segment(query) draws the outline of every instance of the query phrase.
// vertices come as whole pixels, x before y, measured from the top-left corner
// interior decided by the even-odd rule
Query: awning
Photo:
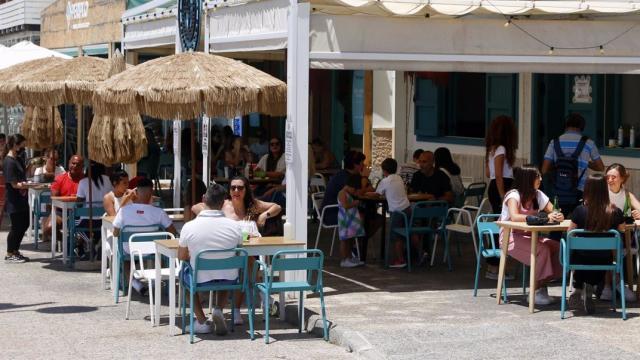
[[[177,20],[175,16],[165,17],[165,18],[148,21],[138,22],[133,22],[125,25],[123,44],[123,49],[133,49],[162,46],[175,44],[177,29]]]
[[[548,0],[538,1],[500,0],[310,0],[312,8],[325,14],[367,14],[381,16],[417,16],[421,17],[430,16],[458,16],[470,14],[496,14],[512,16],[517,15],[579,14],[626,14],[640,11],[640,1],[602,1],[584,0],[562,1]]]
[[[286,48],[287,44],[288,10],[289,0],[272,0],[270,1],[251,2],[240,6],[214,8],[214,3],[205,3],[205,7],[209,8],[208,14],[209,30],[210,51],[215,53],[226,52],[240,52],[277,50]]]
[[[108,55],[109,46],[110,45],[105,43],[103,44],[87,45],[82,47],[83,53],[83,54],[87,56],[104,55]]]

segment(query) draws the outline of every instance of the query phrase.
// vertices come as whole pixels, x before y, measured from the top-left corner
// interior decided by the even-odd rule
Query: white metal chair
[[[315,173],[310,179],[310,186],[312,193],[315,193],[322,192],[326,191],[326,181],[323,175],[319,173]]]
[[[446,225],[447,235],[451,243],[451,233],[454,232],[468,235],[470,234],[472,239],[476,256],[477,258],[478,251],[478,247],[476,233],[476,222],[479,215],[491,212],[490,211],[490,204],[487,198],[484,198],[478,207],[474,206],[466,205],[461,208],[449,208],[446,218],[451,219],[451,223]],[[458,255],[460,255],[460,249],[459,242],[457,242]]]
[[[134,278],[140,280],[146,280],[149,287],[148,292],[149,298],[150,316],[152,327],[155,323],[154,312],[154,305],[153,292],[151,288],[156,278],[156,269],[145,269],[144,264],[145,256],[154,255],[156,250],[154,240],[163,239],[175,239],[174,235],[168,232],[152,232],[150,233],[140,233],[134,234],[129,237],[129,251],[131,255],[130,274],[127,297],[127,303],[125,319],[129,319],[132,288],[132,283]],[[168,279],[170,275],[170,268],[161,268],[161,278]],[[175,267],[175,272],[179,277],[180,264],[177,258],[175,263],[169,265]],[[179,288],[178,295],[178,305],[182,304],[180,297],[181,292]],[[136,260],[138,260],[138,266],[136,266]]]
[[[338,209],[338,204],[325,206],[321,211],[322,201],[324,197],[324,192],[319,192],[312,195],[312,199],[314,208],[319,219],[319,224],[316,238],[316,242],[314,248],[317,249],[321,232],[324,229],[333,229],[333,233],[329,255],[330,257],[332,255],[338,226],[337,223],[333,225],[325,223],[325,214],[328,209]]]

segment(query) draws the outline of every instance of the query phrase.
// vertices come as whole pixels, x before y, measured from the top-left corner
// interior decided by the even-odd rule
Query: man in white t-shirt
[[[220,250],[233,249],[242,244],[242,232],[239,222],[226,218],[221,209],[227,196],[226,190],[220,184],[212,184],[203,197],[205,209],[200,212],[196,218],[184,225],[181,232],[178,251],[178,259],[185,261],[189,261],[194,269],[197,255],[204,250]],[[238,269],[228,269],[226,270],[202,270],[198,272],[198,276],[196,280],[199,285],[238,281]],[[213,319],[217,335],[224,335],[227,331],[222,311],[227,301],[228,291],[218,291],[216,305],[213,315]],[[211,331],[210,327],[206,322],[206,317],[203,311],[198,294],[195,292],[193,306],[197,321],[194,325],[196,333],[207,333]],[[206,255],[208,259],[222,259],[234,256],[234,251]],[[182,274],[184,281],[191,281],[192,274],[187,273]]]
[[[175,234],[177,231],[172,223],[172,221],[164,210],[150,205],[153,192],[153,184],[151,180],[144,178],[138,182],[135,192],[136,197],[133,203],[127,205],[121,208],[117,213],[113,223],[114,228],[113,235],[118,236],[121,230],[127,226],[143,226],[160,225],[167,231]]]

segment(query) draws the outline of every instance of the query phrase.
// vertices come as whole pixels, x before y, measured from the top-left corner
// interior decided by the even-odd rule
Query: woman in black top
[[[22,156],[25,146],[25,138],[20,134],[16,134],[9,137],[7,143],[7,148],[8,152],[3,164],[6,188],[6,199],[5,212],[10,215],[11,224],[11,228],[7,238],[7,254],[5,257],[5,262],[18,263],[22,263],[29,260],[19,252],[19,248],[25,233],[29,226],[29,209],[27,197],[27,188],[22,185],[26,180],[26,167]]]
[[[583,196],[585,205],[580,205],[573,211],[569,231],[576,229],[582,229],[600,234],[585,234],[585,237],[590,236],[599,237],[609,230],[614,229],[624,232],[624,220],[622,211],[610,203],[607,183],[603,175],[590,175],[586,182]],[[570,306],[582,303],[587,314],[595,311],[592,299],[593,286],[602,284],[605,279],[605,271],[592,271],[574,270],[574,290],[569,300]],[[572,262],[586,265],[611,264],[613,260],[612,252],[607,250],[593,251],[574,250],[571,255]]]

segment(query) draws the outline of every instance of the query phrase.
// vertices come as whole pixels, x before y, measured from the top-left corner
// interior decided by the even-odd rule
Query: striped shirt
[[[578,158],[578,176],[582,175],[578,182],[578,189],[583,192],[586,179],[586,169],[588,168],[589,162],[600,159],[600,155],[595,144],[591,139],[587,139],[584,147]],[[561,150],[565,156],[571,156],[575,150],[582,136],[581,133],[573,131],[567,131],[559,137]],[[555,164],[557,157],[554,148],[554,143],[555,139],[552,139],[549,144],[544,159],[550,161]]]

